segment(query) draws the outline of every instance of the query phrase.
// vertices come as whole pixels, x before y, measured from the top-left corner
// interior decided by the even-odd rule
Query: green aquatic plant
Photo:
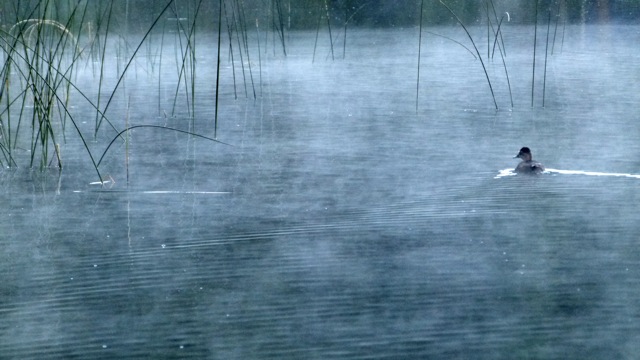
[[[154,17],[138,43],[130,46],[126,39],[127,26],[124,35],[117,33],[116,21],[120,21],[113,2],[105,6],[94,5],[82,0],[67,9],[65,16],[53,1],[44,0],[26,13],[26,19],[19,19],[23,15],[16,15],[15,24],[7,31],[0,30],[0,50],[4,61],[0,71],[0,166],[18,166],[27,155],[29,166],[42,168],[52,166],[62,169],[63,161],[62,151],[69,135],[73,135],[83,148],[101,182],[102,178],[99,166],[108,149],[119,140],[123,141],[128,153],[129,141],[125,135],[133,128],[159,128],[223,143],[217,140],[192,132],[155,125],[130,125],[128,106],[123,124],[116,125],[106,115],[116,95],[124,90],[124,79],[139,61],[136,57],[146,43],[148,53],[153,53],[148,38],[170,8],[177,17],[177,6],[175,0],[168,0]],[[186,94],[186,108],[192,118],[195,112],[196,48],[196,23],[204,0],[194,0],[194,6],[188,13],[188,25],[179,30],[180,54],[176,72],[179,84],[183,83]],[[98,135],[105,126],[116,134],[98,162],[94,160],[92,149],[100,144],[91,144],[84,132],[88,130],[75,119],[79,116],[71,110],[78,107],[77,100],[85,101],[96,113],[93,134],[94,141],[101,139]],[[74,81],[85,52],[89,54],[97,81],[97,98],[90,98]],[[105,89],[107,71],[105,65],[106,54],[115,51],[127,56],[121,68],[119,62],[115,83],[110,90]],[[248,38],[243,24],[244,16],[240,3],[236,2],[234,26],[240,29],[237,36],[240,47],[248,62]],[[90,29],[89,34],[81,39],[78,34],[83,29]],[[103,94],[108,98],[103,106],[100,100]],[[52,14],[65,20],[51,20]],[[119,40],[115,45],[113,40],[115,34]],[[88,17],[93,10],[96,18]],[[150,64],[152,73],[156,64]],[[176,92],[174,105],[178,97]]]
[[[86,139],[79,124],[70,111],[72,104],[72,93],[80,96],[99,113],[103,115],[97,106],[73,81],[84,50],[80,47],[78,35],[74,33],[73,28],[80,29],[87,27],[87,4],[81,1],[67,9],[66,18],[62,16],[60,8],[54,2],[44,1],[39,3],[30,10],[25,11],[26,19],[20,19],[17,10],[22,8],[16,8],[16,23],[6,32],[0,32],[0,47],[3,51],[4,62],[0,72],[3,80],[0,92],[0,126],[2,133],[0,140],[0,149],[4,159],[1,163],[8,166],[17,166],[24,153],[28,154],[30,168],[37,165],[42,168],[54,165],[63,169],[62,147],[67,141],[66,125],[71,124],[75,134],[82,144],[99,177],[100,175]],[[54,15],[67,19],[63,22],[50,19]],[[92,35],[91,42],[96,38]]]
[[[30,167],[37,162],[41,168],[51,165],[55,158],[57,167],[63,167],[59,142],[64,138],[67,118],[77,127],[68,109],[71,82],[74,66],[80,55],[77,38],[73,35],[65,24],[44,18],[32,18],[16,22],[3,36],[1,45],[6,59],[2,69],[3,79],[3,90],[0,94],[0,104],[4,96],[6,106],[2,112],[6,117],[6,122],[2,122],[2,150],[4,157],[9,165],[17,164],[13,153],[21,139],[21,128],[27,127],[31,129],[28,148],[30,155]],[[16,122],[12,123],[12,108],[19,106],[19,115]],[[31,120],[29,125],[23,125],[24,116],[30,112]],[[15,82],[18,86],[19,90],[13,98],[12,86]],[[70,15],[68,23],[72,21],[76,13],[75,9]]]

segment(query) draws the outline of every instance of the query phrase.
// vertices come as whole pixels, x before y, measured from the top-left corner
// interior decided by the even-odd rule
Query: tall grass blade
[[[485,8],[487,23],[487,60],[491,59],[490,53],[491,45],[491,35],[490,29],[492,25],[491,19],[489,13],[489,5],[487,1],[485,0]]]
[[[335,60],[334,53],[333,40],[331,28],[330,13],[329,6],[327,0],[324,0],[327,22],[329,34],[329,36],[331,48],[330,47],[332,60]]]
[[[256,19],[255,23],[256,25],[256,31],[257,35],[256,37],[257,41],[258,53],[259,75],[260,96],[262,96],[262,71],[261,54],[260,39],[259,22],[257,18]]]
[[[561,47],[560,52],[562,53],[564,42],[565,34],[566,24],[566,20],[563,21],[563,26],[561,42]]]
[[[550,29],[551,21],[551,13],[552,12],[548,11],[548,22],[546,39],[545,56],[544,70],[543,81],[543,89],[542,106],[544,109],[545,105],[545,99],[546,85],[547,63],[548,56],[549,42]]]
[[[252,88],[253,98],[255,99],[257,98],[256,93],[250,55],[249,47],[248,32],[246,22],[246,17],[244,11],[244,6],[240,2],[236,2],[237,8],[239,24],[241,31],[244,48],[247,59],[249,75]]]
[[[474,60],[477,60],[477,57],[475,53],[470,49],[466,46],[460,42],[456,40],[446,36],[433,32],[425,30],[423,30],[423,32],[439,37],[440,37],[453,42],[459,45],[464,48],[467,52],[474,57]]]
[[[536,0],[535,3],[534,33],[533,54],[532,78],[531,95],[531,107],[535,106],[534,105],[534,100],[535,78],[536,57],[537,37],[537,32],[538,4],[538,0]]]
[[[278,16],[279,25],[279,29],[278,34],[280,38],[283,52],[284,56],[287,56],[285,40],[285,35],[284,31],[285,31],[282,8],[281,5],[280,0],[275,0],[275,5]]]
[[[218,119],[219,99],[219,86],[220,74],[221,52],[221,39],[222,21],[223,1],[225,0],[219,0],[218,26],[217,63],[216,73],[215,102],[214,130],[214,139],[217,138]]]
[[[560,1],[558,1],[557,9],[556,11],[555,22],[553,38],[551,51],[551,55],[553,55],[555,46],[556,38],[560,16]]]
[[[243,40],[242,33],[242,27],[241,27],[239,15],[233,6],[231,10],[232,22],[235,29],[236,39],[238,47],[238,54],[240,58],[241,72],[243,79],[244,89],[245,93],[245,97],[248,97],[248,91],[247,84],[246,73],[244,65],[243,47],[241,41]]]
[[[227,31],[229,40],[229,53],[230,61],[232,69],[232,73],[234,92],[234,99],[238,99],[237,92],[237,88],[235,63],[233,47],[233,22],[229,20],[229,17],[227,12],[226,3],[223,3],[223,5],[227,27]]]
[[[144,42],[148,37],[159,21],[167,10],[172,5],[174,0],[169,0],[168,2],[159,14],[155,19],[140,41],[136,48],[131,55],[129,60],[125,66],[115,85],[111,94],[102,112],[106,113],[114,97],[119,86],[122,82],[126,74],[128,69],[133,62],[136,55],[142,46]]]
[[[418,113],[419,102],[420,74],[421,55],[422,33],[422,26],[423,14],[424,0],[421,0],[420,10],[419,23],[419,37],[418,52],[417,73],[416,96],[416,113]]]
[[[145,128],[166,130],[181,133],[200,138],[225,145],[234,147],[234,145],[224,142],[220,141],[216,139],[205,136],[192,132],[174,128],[157,125],[145,124],[140,125],[136,125],[130,126],[119,132],[111,141],[105,149],[96,164],[96,167],[99,167],[108,151],[118,138],[122,138],[122,135],[134,129],[141,128]]]
[[[507,56],[506,49],[504,45],[503,35],[502,32],[498,31],[497,30],[496,34],[499,34],[503,52],[504,53],[503,56],[505,57]],[[497,10],[496,12],[495,6],[493,0],[490,0],[490,4],[492,8],[494,14],[494,18],[496,22],[497,23],[501,23],[501,21],[498,21]],[[508,21],[509,23],[509,16],[507,12]],[[504,17],[505,16],[501,17],[504,18]],[[495,49],[495,44],[494,47]]]
[[[504,45],[501,46],[499,42],[496,41],[494,44],[494,48],[496,44],[497,43],[502,62],[505,73],[506,78],[510,97],[510,99],[511,109],[514,106],[513,101],[511,86],[507,68],[505,58],[506,51],[503,50]],[[498,26],[497,33],[501,33],[501,26],[504,19],[504,15],[500,20]],[[497,37],[496,35],[496,39],[497,41]]]
[[[343,61],[346,57],[346,46],[347,36],[348,18],[349,20],[348,13],[348,6],[345,6],[345,18],[343,32],[344,30],[343,39]]]
[[[109,32],[111,24],[111,16],[113,12],[113,2],[110,2],[107,12],[106,26],[102,49],[101,48],[100,54],[101,58],[100,63],[99,75],[98,84],[97,103],[97,107],[100,108],[100,105],[103,86],[104,76],[105,57],[107,52],[107,44]],[[94,138],[97,137],[97,134],[102,122],[103,117],[101,117],[100,112],[96,112],[96,116],[94,128]],[[100,28],[96,29],[97,34],[99,34]],[[100,37],[98,39],[98,47],[99,45]]]
[[[320,28],[320,26],[322,18],[322,12],[319,12],[318,17],[318,19],[316,29],[316,34],[314,44],[312,59],[312,63],[316,62],[315,61],[315,57],[317,46]]]
[[[347,35],[346,37],[348,26],[348,25],[358,12],[368,4],[369,3],[364,3],[350,14],[349,14],[347,10],[345,8],[345,18],[342,36],[343,38],[343,59],[347,58],[346,57],[346,43]],[[337,40],[340,36],[342,34],[338,34],[335,39]]]
[[[450,7],[443,2],[443,0],[438,0],[454,17],[463,29],[467,35],[471,42],[478,56],[478,58],[481,64],[487,80],[494,103],[496,110],[498,109],[498,106],[489,76],[484,63],[482,59],[479,51],[471,35],[464,24],[461,20]]]

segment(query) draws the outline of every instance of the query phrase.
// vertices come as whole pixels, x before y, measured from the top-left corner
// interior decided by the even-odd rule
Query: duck
[[[514,158],[518,158],[522,159],[515,169],[516,174],[520,174],[535,175],[544,172],[545,168],[542,164],[536,161],[532,160],[532,155],[531,150],[527,147],[522,147],[519,152]]]

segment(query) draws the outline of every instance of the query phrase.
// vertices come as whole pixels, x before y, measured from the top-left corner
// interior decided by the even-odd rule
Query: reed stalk
[[[490,27],[491,29],[492,25],[491,19],[489,13],[489,5],[487,1],[485,1],[485,7],[487,23],[487,60],[491,59],[492,57],[490,56],[491,42]]]
[[[104,77],[104,72],[105,58],[107,51],[106,47],[107,45],[108,36],[111,23],[111,16],[113,12],[113,2],[110,3],[107,13],[106,27],[103,46],[101,50],[101,56],[99,76],[98,84],[97,103],[97,107],[100,108],[100,104],[103,85]],[[96,112],[96,116],[94,130],[94,138],[96,138],[103,119],[105,117],[100,116],[100,112]],[[99,32],[99,28],[95,30]]]
[[[504,43],[501,47],[500,43],[497,41],[497,37],[496,35],[496,40],[494,44],[494,48],[497,42],[497,44],[501,58],[507,82],[510,98],[511,109],[514,105],[513,102],[512,91],[510,83],[510,79],[508,73],[507,65],[505,60],[506,52],[504,49]],[[497,32],[498,33],[502,32],[501,31],[501,27],[504,17],[504,15],[500,20],[498,25]]]
[[[242,28],[240,24],[239,16],[236,12],[235,7],[231,6],[231,14],[233,26],[236,29],[235,34],[236,40],[238,47],[238,54],[240,58],[240,62],[241,72],[243,79],[244,89],[245,93],[245,97],[248,97],[248,92],[246,74],[244,64],[243,47],[241,43],[241,38]],[[231,35],[230,33],[230,43],[231,41]]]
[[[549,10],[548,15],[548,22],[546,39],[545,56],[544,68],[543,83],[542,108],[546,107],[545,106],[545,99],[546,85],[547,63],[548,58],[549,40],[550,31],[551,17],[551,13]]]
[[[498,33],[499,34],[500,40],[501,46],[502,44],[503,56],[505,57],[507,56],[506,49],[504,45],[503,35],[501,31],[499,31],[500,27],[499,25],[498,27],[498,31],[496,31],[496,37]],[[499,21],[493,0],[489,0],[490,4],[491,5],[496,23],[501,24],[502,22],[501,20]],[[507,12],[508,22],[509,20],[510,22],[508,13]],[[495,42],[494,44],[494,52],[495,50]],[[505,18],[503,16],[501,19]],[[493,53],[492,56],[493,58]]]
[[[439,37],[440,37],[453,42],[459,45],[464,48],[467,52],[474,57],[474,60],[477,60],[477,57],[475,53],[470,49],[466,46],[460,42],[456,40],[446,36],[433,32],[425,30],[423,30],[423,32]]]
[[[135,56],[138,52],[142,46],[144,42],[149,36],[163,15],[169,8],[173,3],[174,0],[169,0],[165,6],[158,15],[153,22],[131,55],[129,60],[125,66],[115,85],[113,90],[102,112],[103,114],[106,113],[115,95],[118,88],[122,82],[126,74],[128,69],[134,61]]]
[[[284,56],[288,56],[287,55],[285,40],[285,35],[284,31],[285,31],[282,8],[281,5],[280,0],[275,0],[275,9],[278,15],[279,27],[279,31],[277,31],[280,39],[281,40],[281,44]]]
[[[194,120],[196,116],[195,112],[196,96],[196,62],[197,64],[196,43],[197,39],[196,38],[197,33],[196,30],[196,20],[198,19],[201,7],[203,0],[199,0],[198,4],[194,12],[193,17],[193,21],[191,25],[190,37],[188,41],[190,52],[190,73],[191,95],[192,99],[191,102],[192,110],[191,112]]]
[[[317,22],[315,39],[314,44],[312,59],[312,63],[316,62],[315,61],[315,56],[318,42],[320,27],[321,22],[322,18],[322,12],[320,12],[318,16],[318,20]]]
[[[248,32],[246,23],[246,19],[244,11],[244,6],[237,0],[236,5],[237,10],[239,26],[241,30],[240,32],[242,35],[242,39],[247,60],[248,66],[249,75],[252,88],[253,98],[255,99],[257,98],[256,93],[254,80],[252,68],[251,64],[251,60],[249,48]]]
[[[566,25],[566,21],[563,21],[563,26],[561,42],[561,47],[560,52],[562,53],[564,43],[565,33]]]
[[[346,57],[346,43],[347,35],[346,37],[348,26],[348,25],[357,13],[369,3],[365,3],[356,9],[350,14],[345,10],[345,19],[343,27],[343,33],[338,33],[335,38],[335,42],[341,35],[343,39],[343,59],[347,58]],[[333,46],[333,41],[332,44]]]
[[[108,151],[115,142],[125,134],[134,129],[142,128],[155,129],[160,129],[165,131],[169,131],[186,134],[192,136],[200,138],[217,143],[233,147],[233,145],[222,141],[189,131],[179,129],[175,128],[157,125],[147,124],[137,125],[129,126],[124,129],[117,134],[110,142],[105,149],[101,155],[97,163],[96,162],[96,167],[99,167]]]
[[[176,9],[172,7],[173,15],[175,17],[176,29],[176,37],[178,42],[178,46],[174,47],[176,60],[176,70],[178,77],[174,93],[173,102],[171,113],[171,116],[175,116],[175,112],[181,87],[180,83],[184,82],[185,99],[187,102],[187,110],[190,118],[192,114],[190,110],[189,102],[189,85],[187,82],[187,78],[185,75],[186,64],[189,51],[188,40],[185,39],[188,45],[183,45],[182,35],[187,33],[186,29],[182,26],[181,18]]]
[[[40,168],[54,164],[61,169],[63,164],[60,140],[66,139],[65,124],[70,123],[87,153],[100,180],[103,180],[88,143],[77,122],[70,111],[70,94],[73,89],[88,102],[98,113],[93,131],[95,137],[103,122],[108,123],[118,134],[112,141],[116,140],[124,133],[117,131],[105,114],[117,90],[140,48],[173,1],[170,1],[157,17],[143,38],[119,76],[118,81],[102,111],[101,104],[96,104],[79,89],[71,79],[75,74],[75,69],[82,54],[75,37],[68,29],[71,23],[79,19],[81,29],[87,13],[87,8],[73,7],[65,25],[46,18],[59,9],[48,10],[49,2],[42,4],[41,16],[20,21],[0,38],[0,44],[5,55],[4,64],[0,70],[0,78],[2,82],[0,89],[0,103],[6,105],[0,112],[0,161],[3,165],[18,166],[13,151],[22,138],[19,134],[23,117],[29,104],[33,104],[30,118],[31,132],[29,150],[30,165],[40,164]],[[198,15],[199,6],[194,13],[194,22],[188,35],[187,52],[183,66],[190,65],[192,112],[195,95],[195,19]],[[111,14],[113,10],[112,5],[100,11],[107,15],[107,30],[101,46],[101,72],[98,92],[101,93]],[[17,123],[11,123],[13,108],[18,108],[20,112]],[[11,92],[12,82],[23,90],[16,93]],[[128,129],[135,128],[128,125],[130,100],[125,121]],[[125,139],[128,157],[129,140]],[[93,36],[90,41],[92,49],[95,40]],[[17,76],[12,76],[11,68]]]
[[[238,99],[237,92],[237,85],[236,76],[235,61],[233,47],[233,22],[229,20],[229,18],[226,7],[226,3],[223,2],[223,7],[225,16],[225,20],[227,25],[227,32],[229,40],[229,60],[231,64],[232,69],[232,73],[234,93],[234,99]]]
[[[162,80],[163,76],[162,75],[162,68],[164,48],[165,34],[165,23],[163,23],[163,28],[161,32],[160,39],[160,44],[158,64],[158,99],[157,97],[158,103],[158,115],[162,114],[161,102],[161,98]]]
[[[60,133],[64,139],[64,130],[67,113],[59,108],[68,106],[70,85],[65,84],[66,74],[70,74],[74,63],[78,59],[77,42],[66,26],[58,22],[48,19],[42,18],[22,20],[12,27],[7,35],[10,39],[18,28],[13,44],[6,42],[3,48],[8,55],[4,67],[7,78],[13,62],[25,82],[24,91],[20,93],[21,101],[21,113],[16,128],[12,129],[9,122],[6,139],[8,146],[2,146],[10,151],[17,144],[22,116],[28,96],[33,100],[33,108],[31,120],[30,165],[34,166],[38,147],[40,151],[39,163],[41,168],[51,165],[54,159],[49,160],[49,151],[52,147],[58,167],[62,167],[60,149],[53,120],[56,112],[59,120]],[[60,72],[64,66],[63,61],[69,57],[65,55],[68,48],[67,43],[70,39],[74,50],[71,63],[66,71]],[[75,17],[75,8],[69,17],[69,22]],[[18,46],[22,46],[22,52],[15,51]],[[10,102],[6,108],[10,115]],[[20,59],[20,63],[16,62],[16,56]],[[15,133],[13,142],[11,131]],[[8,83],[4,83],[9,89]]]
[[[129,182],[130,178],[129,173],[130,148],[130,132],[126,132],[125,135],[125,163],[126,179],[126,183],[127,189],[129,186]],[[130,100],[127,103],[127,107],[125,119],[125,128],[129,128]]]
[[[348,7],[349,9],[348,3],[346,7],[345,5],[345,19],[343,29],[344,33],[343,34],[343,57],[342,55],[343,61],[346,57],[346,48],[348,20],[349,19],[348,14]]]
[[[58,22],[51,19],[53,15],[60,15],[63,9],[58,2],[46,0],[39,3],[27,20],[19,20],[8,33],[0,29],[0,44],[5,57],[0,72],[0,165],[17,166],[21,157],[14,149],[29,151],[25,156],[32,167],[63,166],[62,150],[68,136],[72,135],[80,141],[99,179],[103,181],[99,167],[112,145],[119,140],[124,140],[127,185],[129,181],[130,130],[141,128],[159,128],[198,137],[219,143],[229,145],[217,139],[219,94],[220,88],[220,61],[222,14],[225,3],[220,0],[218,31],[218,52],[214,135],[212,139],[194,132],[154,125],[131,125],[131,99],[124,89],[126,77],[138,67],[132,66],[143,45],[151,53],[148,37],[176,1],[168,0],[136,46],[130,47],[124,35],[116,45],[118,53],[128,54],[123,62],[118,61],[117,81],[110,93],[106,94],[105,87],[109,73],[106,63],[117,12],[113,2],[95,9],[97,26],[87,42],[82,38],[80,42],[88,45],[81,50],[74,32],[68,29],[79,24],[78,29],[86,29],[92,22],[87,21],[87,3],[79,0],[64,22]],[[184,83],[189,114],[195,118],[196,86],[196,23],[204,1],[200,0],[189,6],[189,15],[193,17],[188,29],[179,35],[181,43],[177,69],[179,84]],[[227,21],[232,35],[234,29],[236,38],[231,40],[237,43],[247,94],[249,75],[255,99],[256,95],[249,49],[249,40],[243,6],[238,0],[231,9],[232,20]],[[93,69],[96,80],[98,99],[90,99],[76,84],[79,64],[84,51],[91,52],[92,59],[99,64]],[[123,120],[125,129],[120,131],[106,115],[117,94],[123,93],[126,103],[126,113]],[[76,92],[97,112],[85,128],[71,109]],[[109,126],[116,134],[97,161],[90,145],[90,138],[97,139],[99,131]],[[281,2],[276,0],[274,4],[283,51],[286,55],[284,12]],[[160,96],[162,71],[163,31],[160,53],[158,92]],[[260,47],[260,30],[256,22],[261,88],[262,82]],[[248,75],[244,67],[245,60],[249,63]],[[88,63],[82,61],[83,66],[91,73]],[[148,71],[155,72],[155,63],[152,63]]]
[[[189,109],[189,116],[195,119],[195,73],[196,53],[195,51],[196,23],[203,0],[199,0],[194,12],[192,21],[188,29],[184,29],[180,21],[176,21],[178,28],[177,34],[182,52],[178,70],[178,78],[172,110],[174,116],[177,103],[178,94],[181,81],[185,82],[185,95],[187,103],[187,109]],[[185,44],[183,47],[181,34],[186,34]],[[179,14],[174,12],[176,19],[180,19]],[[189,83],[186,74],[188,68],[189,78]]]
[[[331,28],[330,13],[329,6],[327,0],[324,0],[327,22],[328,27],[330,44],[331,48],[330,47],[331,52],[331,56],[332,60],[335,60],[334,53],[333,40]]]
[[[259,22],[257,18],[255,22],[256,26],[256,31],[257,35],[256,37],[257,41],[258,53],[259,76],[259,78],[260,96],[262,96],[262,69],[261,54],[260,39]]]
[[[417,71],[416,94],[416,113],[418,113],[419,101],[420,75],[421,55],[422,33],[422,26],[423,14],[424,0],[421,0],[420,10],[419,23],[419,33],[418,52]]]
[[[556,13],[554,31],[552,45],[551,51],[551,55],[553,55],[555,46],[557,32],[560,15],[560,1],[558,1],[558,3]]]
[[[216,76],[215,97],[215,106],[214,129],[214,139],[217,138],[218,119],[219,99],[219,89],[221,54],[221,40],[222,22],[223,0],[219,1],[218,25],[218,29],[217,60]]]
[[[536,0],[535,3],[534,33],[533,52],[532,78],[531,95],[531,107],[535,106],[534,105],[534,100],[535,78],[536,57],[537,37],[537,32],[538,4],[538,0]]]
[[[498,107],[494,92],[492,86],[488,73],[479,51],[471,35],[464,24],[461,20],[450,7],[443,2],[443,0],[438,0],[454,17],[463,29],[467,35],[471,42],[475,50],[479,60],[481,64],[489,86],[492,97],[496,111]]]

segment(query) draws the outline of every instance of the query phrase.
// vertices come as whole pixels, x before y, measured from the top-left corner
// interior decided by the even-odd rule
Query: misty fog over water
[[[45,168],[29,167],[30,156],[43,156],[28,146],[31,133],[19,133],[13,156],[19,164],[0,171],[0,257],[0,358],[182,358],[197,359],[458,358],[633,359],[639,350],[640,255],[637,249],[640,172],[638,132],[640,26],[620,22],[594,23],[550,22],[543,13],[538,24],[534,75],[534,24],[502,23],[502,39],[487,35],[487,25],[467,24],[478,52],[459,24],[347,29],[346,45],[340,27],[333,28],[333,56],[327,26],[285,32],[286,57],[276,31],[247,32],[247,45],[223,32],[219,70],[217,32],[196,34],[193,58],[186,57],[185,32],[151,33],[123,74],[140,35],[109,39],[105,59],[86,57],[74,74],[65,137],[59,137],[61,172],[53,155]],[[551,171],[535,176],[514,175],[516,153],[524,145]],[[95,138],[96,110],[83,96],[104,107],[117,85],[103,123]],[[9,125],[6,113],[1,117],[5,139]],[[38,101],[30,100],[25,109],[38,109]],[[92,163],[104,155],[97,174]],[[219,85],[216,126],[216,81]]]

